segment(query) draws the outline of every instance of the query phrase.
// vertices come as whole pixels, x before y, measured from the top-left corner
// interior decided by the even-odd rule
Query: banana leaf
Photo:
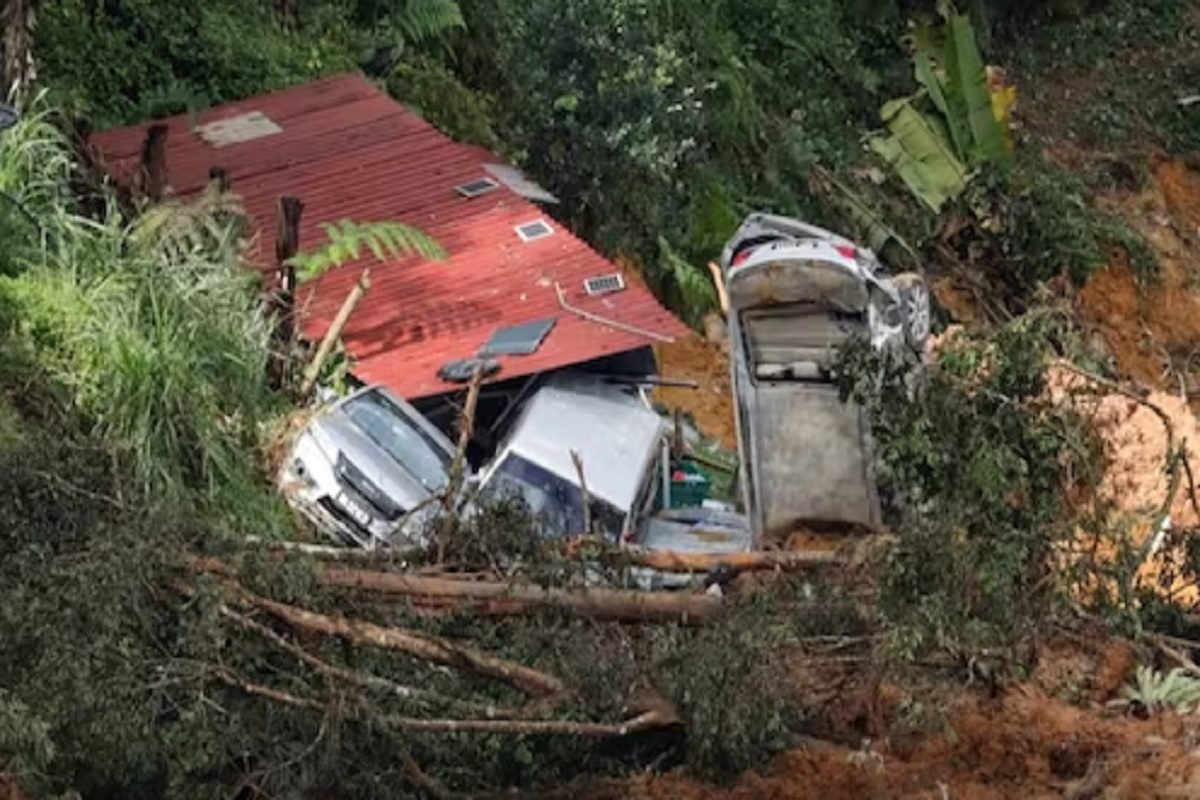
[[[994,113],[990,89],[987,82],[985,66],[976,43],[974,30],[968,17],[954,14],[947,22],[948,34],[943,46],[941,62],[946,75],[945,88],[946,100],[951,111],[947,116],[951,121],[951,129],[956,123],[952,120],[965,120],[971,138],[966,150],[966,162],[973,165],[985,162],[1007,162],[1010,155],[1004,143],[1004,132]]]
[[[918,111],[908,99],[897,99],[884,105],[882,115],[890,133],[871,137],[869,146],[890,165],[919,200],[935,213],[939,212],[946,201],[960,195],[966,186],[968,178],[966,168],[953,151],[945,136],[939,132],[935,122]]]
[[[931,101],[944,118],[951,142],[959,159],[965,161],[967,157],[967,145],[971,137],[971,132],[965,118],[953,113],[945,93],[942,79],[937,75],[930,52],[918,49],[914,56],[914,70],[916,79],[920,85],[924,87]]]

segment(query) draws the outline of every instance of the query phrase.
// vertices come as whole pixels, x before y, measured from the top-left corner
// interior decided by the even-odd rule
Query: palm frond
[[[359,223],[346,218],[337,223],[321,225],[329,240],[325,245],[315,250],[299,253],[290,260],[301,280],[308,280],[319,276],[329,269],[361,258],[365,249],[380,261],[414,253],[431,260],[439,260],[445,257],[445,251],[434,238],[414,227],[396,221],[384,221]]]

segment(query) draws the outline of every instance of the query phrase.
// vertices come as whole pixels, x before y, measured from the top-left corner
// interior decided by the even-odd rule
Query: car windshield
[[[581,534],[584,530],[582,492],[578,486],[514,453],[508,453],[487,484],[485,492],[495,498],[515,495],[524,501],[547,535],[564,536]],[[590,502],[593,525],[607,538],[616,540],[622,532],[624,513],[611,504],[593,497]]]
[[[446,485],[452,458],[427,432],[423,430],[400,408],[379,391],[369,391],[348,402],[344,407],[344,413],[375,443],[412,474],[430,491],[439,491]]]

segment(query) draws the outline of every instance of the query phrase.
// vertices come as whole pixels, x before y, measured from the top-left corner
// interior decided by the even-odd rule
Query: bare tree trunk
[[[298,197],[284,196],[279,199],[277,215],[277,229],[275,250],[278,288],[274,300],[276,319],[275,327],[272,333],[273,347],[272,378],[275,388],[282,389],[291,383],[292,358],[295,340],[295,301],[297,282],[295,267],[289,262],[299,250],[300,226],[304,204]]]
[[[365,269],[360,276],[358,281],[346,298],[320,345],[316,354],[306,369],[300,391],[301,397],[307,397],[313,390],[324,365],[354,310],[370,286],[370,269]]]
[[[138,189],[141,196],[155,203],[162,199],[167,183],[166,147],[169,130],[166,125],[156,124],[149,127],[142,147],[138,175]]]
[[[18,99],[25,96],[37,79],[33,48],[36,23],[35,0],[6,0],[0,16],[3,29],[3,65],[4,93],[12,92]]]

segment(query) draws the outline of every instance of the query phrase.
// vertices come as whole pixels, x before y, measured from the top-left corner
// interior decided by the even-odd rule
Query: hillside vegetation
[[[935,3],[618,0],[376,0],[167,4],[154,0],[8,0],[3,61],[24,118],[0,136],[0,759],[0,790],[57,798],[437,797],[505,790],[609,796],[712,796],[743,775],[732,796],[920,797],[1007,797],[1047,793],[1138,798],[1192,786],[1186,750],[1200,693],[1195,419],[1184,398],[1194,386],[1200,131],[1200,18],[1184,0],[1026,2],[978,0],[959,12]],[[300,395],[272,306],[242,268],[244,233],[237,197],[213,191],[187,204],[118,196],[87,172],[71,132],[177,113],[361,66],[449,134],[503,151],[562,199],[562,219],[611,256],[623,256],[678,313],[697,325],[716,303],[705,265],[749,210],[800,215],[867,240],[894,264],[921,267],[937,285],[944,320],[966,324],[940,341],[915,392],[902,365],[855,346],[843,353],[840,383],[873,417],[891,535],[840,570],[738,576],[722,598],[685,597],[696,617],[642,625],[511,603],[422,603],[389,591],[403,565],[369,561],[375,590],[338,583],[339,566],[272,544],[310,538],[271,487],[270,472]],[[435,532],[443,546],[419,559],[417,578],[481,574],[569,593],[581,575],[578,551],[537,542],[522,510],[503,505]],[[600,552],[611,591],[621,591],[630,564]],[[398,247],[436,252],[418,231],[397,227]],[[1004,86],[983,89],[984,63],[1005,66]],[[1141,767],[1148,736],[1160,759]]]

